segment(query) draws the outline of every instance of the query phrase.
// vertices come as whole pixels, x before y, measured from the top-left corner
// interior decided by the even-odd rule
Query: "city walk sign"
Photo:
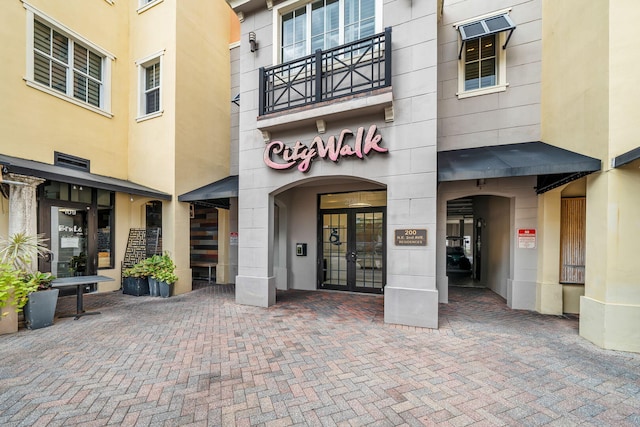
[[[377,132],[377,125],[371,125],[365,136],[365,127],[360,127],[355,133],[349,129],[342,130],[339,136],[330,136],[325,144],[321,136],[316,136],[308,146],[298,140],[293,146],[286,145],[281,141],[270,141],[265,148],[263,157],[266,165],[274,170],[286,170],[297,166],[300,172],[308,172],[314,159],[328,159],[337,163],[341,158],[352,157],[363,159],[372,152],[387,153],[388,149],[380,146],[383,137]]]

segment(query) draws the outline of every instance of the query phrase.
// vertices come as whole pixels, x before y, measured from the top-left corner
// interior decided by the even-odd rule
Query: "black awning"
[[[476,39],[490,35],[508,31],[510,31],[509,35],[502,48],[505,49],[516,27],[507,12],[499,15],[486,18],[460,25],[457,28],[461,36],[461,44],[458,59],[462,59],[462,54],[464,47],[466,41]]]
[[[9,156],[0,154],[0,164],[4,165],[8,172],[55,181],[113,191],[139,195],[164,200],[172,200],[171,194],[166,193],[125,180],[95,174],[85,171]]]
[[[238,175],[232,175],[184,194],[178,196],[178,201],[185,202],[190,202],[207,206],[229,208],[229,198],[234,197],[238,197]]]
[[[640,147],[636,148],[618,156],[613,159],[612,167],[616,168],[627,164],[631,162],[640,158]]]
[[[438,182],[522,176],[539,176],[537,192],[541,193],[601,169],[601,161],[597,159],[557,147],[541,142],[522,143],[454,150],[438,152]]]

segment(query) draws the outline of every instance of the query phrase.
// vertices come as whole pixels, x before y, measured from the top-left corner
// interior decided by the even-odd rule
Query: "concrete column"
[[[637,196],[637,188],[640,176],[637,169],[627,169],[619,168],[588,177],[587,186],[587,206],[585,294],[580,301],[580,335],[604,348],[622,351],[640,352],[640,304],[640,288],[638,284],[637,262],[633,255],[637,249],[637,237],[640,233],[640,200]]]
[[[560,238],[560,228],[561,198],[562,188],[557,188],[538,196],[538,259],[537,268],[536,301],[535,310],[543,314],[562,315],[563,311],[563,290],[559,280]]]
[[[273,272],[273,245],[274,223],[274,201],[272,196],[255,189],[245,190],[240,187],[239,206],[239,238],[241,242],[239,249],[238,275],[236,279],[236,303],[246,305],[268,307],[276,303],[276,281]]]
[[[10,173],[6,175],[6,181],[10,181],[9,213],[8,236],[11,236],[17,233],[24,233],[29,236],[35,236],[38,234],[37,225],[37,186],[46,180],[38,178]],[[37,271],[37,257],[31,261],[31,270]]]
[[[6,175],[6,181],[11,181],[10,186],[9,211],[9,219],[8,234],[12,235],[16,233],[23,232],[29,235],[37,235],[37,186],[46,180],[38,178],[10,173]]]

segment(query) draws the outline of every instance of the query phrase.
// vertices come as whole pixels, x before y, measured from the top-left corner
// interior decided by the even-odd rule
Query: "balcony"
[[[387,28],[384,32],[326,50],[317,50],[314,54],[268,68],[259,68],[259,109],[258,128],[263,129],[277,128],[293,122],[312,121],[321,116],[324,117],[356,110],[363,114],[374,109],[380,110],[391,105],[391,28]]]

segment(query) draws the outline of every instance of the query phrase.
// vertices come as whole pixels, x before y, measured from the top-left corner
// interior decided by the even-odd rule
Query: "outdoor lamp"
[[[250,48],[251,52],[255,52],[258,48],[258,44],[256,40],[256,36],[255,32],[251,31],[253,32],[249,32],[249,38]]]

